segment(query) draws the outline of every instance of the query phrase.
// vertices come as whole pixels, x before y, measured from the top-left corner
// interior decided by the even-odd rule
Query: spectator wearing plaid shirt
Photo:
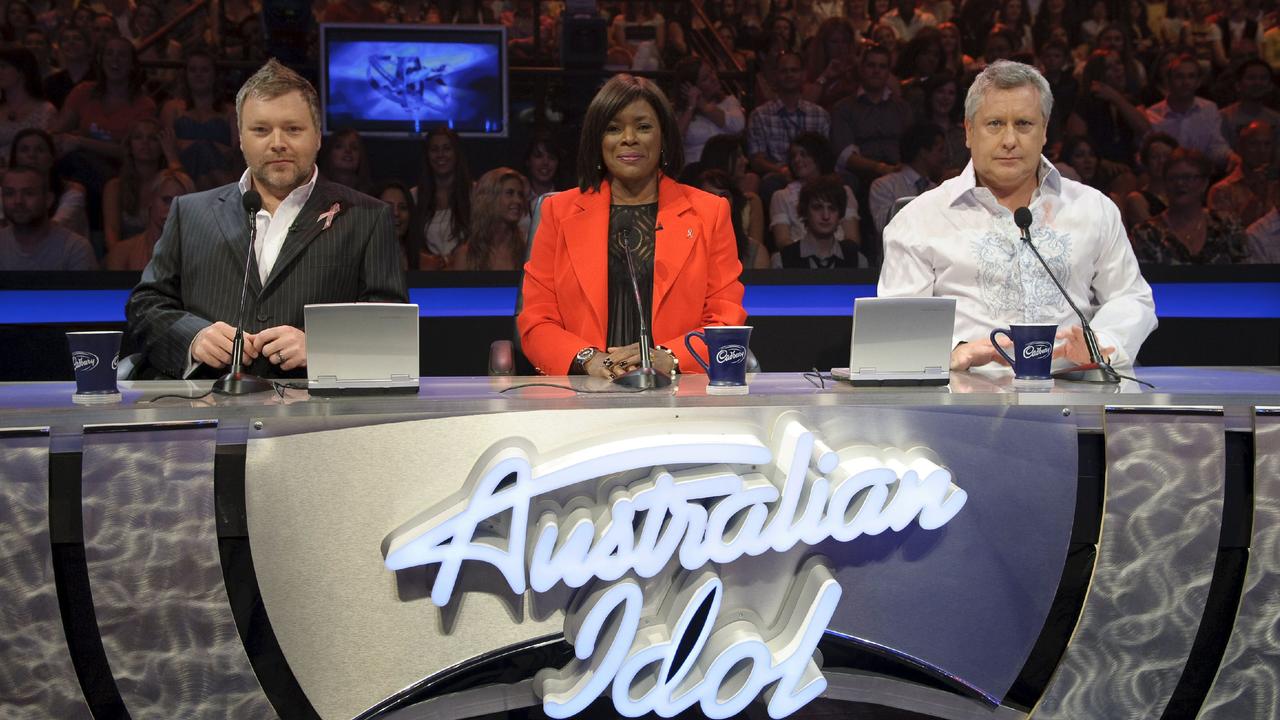
[[[803,60],[795,53],[785,52],[776,61],[773,83],[776,91],[777,98],[758,107],[749,116],[747,134],[748,151],[752,168],[764,177],[761,184],[761,196],[766,202],[770,192],[784,186],[793,178],[787,163],[788,150],[793,138],[804,132],[815,132],[829,137],[831,127],[830,116],[825,109],[802,98],[805,76]]]

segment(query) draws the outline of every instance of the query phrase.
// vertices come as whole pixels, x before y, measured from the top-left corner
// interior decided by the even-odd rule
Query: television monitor
[[[321,99],[325,134],[349,128],[371,136],[416,136],[438,125],[446,125],[464,137],[506,137],[508,133],[508,86],[506,29],[502,26],[453,25],[435,26],[328,24],[321,26]]]

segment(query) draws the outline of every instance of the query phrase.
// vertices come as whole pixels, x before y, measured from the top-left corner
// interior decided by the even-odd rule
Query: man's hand
[[[283,371],[288,371],[307,365],[306,337],[304,332],[291,326],[282,325],[266,329],[254,335],[254,346],[258,353],[268,358],[271,363],[277,365]]]
[[[982,338],[960,344],[952,350],[950,367],[951,371],[961,371],[987,364],[993,361],[1008,366],[1009,362],[1001,355],[997,351],[988,338]],[[1000,337],[1000,345],[1007,350],[1013,343],[1006,338]]]
[[[222,321],[218,321],[200,331],[196,336],[191,348],[192,360],[215,368],[224,368],[230,364],[235,332],[235,328]],[[258,351],[254,343],[255,336],[245,332],[242,353],[242,363],[248,365],[258,356]]]
[[[1074,325],[1069,328],[1058,330],[1055,339],[1065,341],[1054,348],[1053,358],[1064,357],[1069,361],[1077,365],[1090,363],[1093,359],[1090,358],[1082,326]],[[1098,347],[1104,359],[1109,362],[1109,356],[1115,352],[1116,348],[1112,347]]]

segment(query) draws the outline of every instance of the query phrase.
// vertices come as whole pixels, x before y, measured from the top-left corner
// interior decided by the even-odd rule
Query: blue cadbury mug
[[[708,326],[702,332],[694,331],[686,334],[684,341],[689,352],[708,374],[710,386],[746,386],[746,358],[752,326]],[[700,337],[707,348],[708,362],[704,362],[692,345],[691,341],[693,337]]]
[[[116,382],[118,359],[123,333],[119,331],[96,331],[66,333],[77,387],[73,400],[78,403],[87,404],[114,402],[120,399]]]
[[[1054,346],[1058,325],[1053,323],[1032,323],[1030,324],[1011,324],[1008,329],[996,329],[991,332],[990,339],[997,352],[1008,361],[1013,368],[1016,379],[1035,380],[1050,380]],[[997,341],[998,335],[1004,335],[1012,340],[1012,358]]]

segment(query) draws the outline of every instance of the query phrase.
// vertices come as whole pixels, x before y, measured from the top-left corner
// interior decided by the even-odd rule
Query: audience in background
[[[947,143],[944,131],[936,125],[925,123],[911,126],[903,134],[900,140],[900,154],[903,164],[900,169],[876,179],[871,185],[869,192],[869,206],[876,232],[882,233],[897,199],[908,197],[914,197],[938,185],[946,169],[947,153]]]
[[[1211,210],[1234,217],[1242,226],[1249,226],[1264,215],[1280,196],[1280,186],[1275,158],[1275,129],[1265,121],[1255,120],[1241,130],[1238,145],[1240,161],[1231,174],[1212,186],[1208,196],[1208,206]]]
[[[424,270],[436,270],[445,268],[453,251],[466,240],[470,226],[472,181],[467,161],[462,152],[460,137],[452,130],[445,127],[437,127],[426,134],[423,143],[423,162],[418,185],[413,190],[416,212],[411,221],[421,228],[423,246],[418,249],[418,256],[409,260],[413,268]]]
[[[1233,151],[1240,152],[1237,142],[1240,130],[1252,122],[1259,120],[1267,122],[1275,132],[1280,133],[1280,113],[1264,104],[1273,100],[1274,83],[1271,67],[1264,61],[1255,57],[1243,61],[1236,69],[1235,86],[1237,101],[1221,109],[1221,133]],[[1280,153],[1280,143],[1276,143],[1276,149]]]
[[[7,225],[0,229],[0,271],[41,271],[96,270],[98,266],[93,250],[86,239],[51,221],[49,211],[55,198],[48,182],[48,174],[34,168],[17,165],[6,169],[0,182],[0,193]]]
[[[912,121],[912,109],[889,82],[890,59],[887,51],[882,46],[874,45],[864,49],[859,66],[860,89],[853,95],[837,103],[832,112],[831,146],[838,155],[838,165],[854,173],[867,184],[875,178],[894,171],[899,161],[899,140],[904,129]]]
[[[1140,168],[1139,186],[1125,197],[1121,205],[1122,214],[1126,227],[1132,228],[1152,217],[1161,213],[1167,208],[1167,191],[1164,180],[1164,170],[1170,155],[1178,146],[1177,140],[1164,133],[1151,133],[1144,141],[1139,156]]]
[[[780,250],[797,242],[806,232],[804,216],[800,208],[800,195],[803,184],[820,176],[827,176],[834,173],[835,160],[830,144],[823,135],[816,133],[803,133],[795,138],[789,148],[789,164],[796,178],[781,190],[773,194],[770,203],[770,227],[775,250]],[[860,244],[858,204],[849,188],[844,186],[845,200],[839,204],[841,215],[834,232],[836,242],[848,240],[856,245]]]
[[[51,191],[54,196],[53,222],[82,237],[89,238],[89,226],[86,210],[85,189],[78,183],[63,178],[54,172],[55,146],[53,137],[43,130],[29,128],[18,132],[11,143],[8,158],[8,165],[13,166],[21,165],[35,169],[46,174]]]
[[[1137,187],[1137,180],[1129,168],[1123,164],[1110,161],[1099,156],[1091,140],[1086,136],[1073,136],[1067,138],[1063,143],[1060,155],[1059,167],[1068,166],[1074,173],[1075,179],[1116,198],[1122,198]]]
[[[0,47],[0,147],[8,147],[19,131],[30,128],[50,130],[57,115],[57,109],[43,97],[43,89],[36,60],[33,54],[24,48],[16,47]]]
[[[416,227],[412,221],[414,214],[414,201],[410,188],[397,181],[386,181],[380,185],[375,196],[388,204],[391,208],[395,235],[402,254],[401,261],[402,268],[409,269],[411,260],[416,259],[418,248],[422,247],[421,229]]]
[[[836,171],[845,184],[845,213],[831,236],[878,263],[877,236],[895,199],[916,192],[913,180],[935,182],[958,174],[969,160],[962,106],[969,78],[996,58],[1013,57],[1041,66],[1055,96],[1044,153],[1067,174],[1113,194],[1136,245],[1140,237],[1158,261],[1271,257],[1280,220],[1275,211],[1280,162],[1280,101],[1272,75],[1280,65],[1280,14],[1251,0],[1104,0],[700,0],[701,13],[680,3],[601,2],[612,54],[625,67],[675,71],[670,85],[689,165],[680,179],[729,199],[743,267],[754,268],[810,232],[798,207],[803,181]],[[224,0],[217,44],[206,11],[198,11],[145,47],[141,43],[187,6],[171,0],[103,0],[97,4],[16,0],[5,5],[0,27],[0,142],[10,145],[7,162],[41,171],[53,192],[53,223],[87,237],[100,253],[145,235],[149,185],[180,163],[200,190],[234,181],[243,168],[231,104],[222,91],[240,70],[219,63],[261,56],[268,51],[258,0]],[[373,187],[367,150],[353,129],[326,137],[319,165],[327,177],[365,192],[375,191],[396,208],[406,267],[431,269],[475,265],[474,255],[471,176],[458,135],[442,128],[424,137],[422,169],[412,193],[396,183]],[[559,52],[558,16],[564,3],[527,0],[411,0],[391,12],[397,22],[504,23],[514,63],[554,64]],[[1199,199],[1208,216],[1249,228],[1246,251],[1192,251],[1201,233],[1195,213],[1170,206],[1174,194],[1165,160],[1179,146],[1204,152],[1212,164]],[[547,96],[547,118],[566,117],[565,125],[533,129],[521,169],[528,208],[537,196],[569,186],[561,171],[573,162],[572,149],[559,139],[576,133],[576,108],[564,106],[554,84],[537,83]],[[388,6],[379,0],[314,3],[312,19],[383,20]],[[943,168],[937,174],[900,155],[912,124],[933,125],[928,157],[941,141]],[[1162,255],[1150,249],[1152,234],[1170,224],[1191,239]],[[803,133],[817,133],[826,150],[794,150]],[[513,103],[524,103],[533,84],[513,77]],[[181,70],[150,62],[174,59],[181,47],[191,48]],[[529,221],[527,210],[516,222],[522,240]],[[171,135],[177,161],[164,152]],[[478,145],[471,156],[494,158]]]
[[[756,194],[744,195],[727,173],[719,169],[704,169],[697,176],[694,185],[700,189],[726,198],[730,203],[731,215],[739,257],[744,269],[760,269],[769,267],[770,257],[764,246],[764,207]]]
[[[93,51],[88,35],[80,28],[73,25],[64,25],[57,34],[57,69],[46,76],[43,81],[46,98],[60,109],[73,88],[80,83],[89,79],[94,67]]]
[[[1165,166],[1164,180],[1168,195],[1168,206],[1166,210],[1135,227],[1132,233],[1133,247],[1139,262],[1162,264],[1217,264],[1246,262],[1248,255],[1248,247],[1243,228],[1235,218],[1207,209],[1204,199],[1212,169],[1212,162],[1197,150],[1181,147],[1171,154]]]
[[[776,268],[802,268],[817,269],[867,267],[867,260],[859,253],[857,241],[839,237],[839,230],[847,210],[847,190],[836,175],[821,175],[805,181],[799,193],[798,208],[805,232],[794,243],[782,248],[773,256],[772,265]]]
[[[566,166],[563,155],[563,151],[551,133],[546,130],[537,130],[532,133],[524,155],[524,173],[528,184],[530,209],[537,198],[547,193],[565,189],[571,185],[562,171]]]
[[[699,161],[705,142],[716,135],[741,133],[745,127],[745,116],[741,103],[736,97],[727,94],[714,69],[709,63],[697,58],[687,58],[676,67],[676,80],[679,90],[674,96],[674,104],[683,141],[686,162]]]
[[[1181,147],[1198,151],[1212,162],[1215,170],[1221,171],[1226,167],[1230,150],[1221,132],[1221,118],[1218,107],[1213,101],[1196,95],[1204,76],[1200,65],[1191,55],[1183,54],[1174,59],[1168,67],[1168,91],[1165,99],[1148,108],[1146,114],[1152,130],[1166,133],[1177,139]]]
[[[943,179],[956,175],[965,167],[969,160],[970,154],[967,144],[963,122],[963,105],[961,88],[957,79],[949,73],[944,72],[934,76],[925,83],[924,90],[925,113],[921,120],[935,125],[943,130],[946,144],[946,163]]]
[[[472,193],[470,231],[467,240],[456,248],[449,259],[448,268],[455,270],[517,270],[525,263],[526,233],[519,225],[528,212],[527,182],[523,175],[508,167],[499,167],[484,173],[476,183]]]
[[[147,224],[146,212],[150,201],[145,190],[163,169],[183,169],[177,154],[176,143],[171,133],[164,131],[155,119],[143,119],[133,126],[123,141],[124,159],[118,176],[109,180],[103,189],[102,206],[102,225],[106,250],[109,252],[124,239],[142,232]]]
[[[155,175],[145,188],[147,222],[143,231],[122,241],[109,250],[105,259],[105,269],[116,271],[142,271],[150,261],[156,243],[160,238],[173,198],[195,191],[196,187],[192,179],[180,170],[166,168]]]
[[[213,56],[201,49],[187,53],[180,94],[164,104],[160,114],[161,126],[174,137],[182,166],[200,189],[208,189],[228,183],[240,177],[237,169],[244,165],[235,148],[236,121],[233,104],[218,92],[217,73]]]
[[[323,143],[317,162],[318,169],[327,179],[371,195],[374,191],[370,165],[361,136],[355,129],[346,128],[330,135]]]

